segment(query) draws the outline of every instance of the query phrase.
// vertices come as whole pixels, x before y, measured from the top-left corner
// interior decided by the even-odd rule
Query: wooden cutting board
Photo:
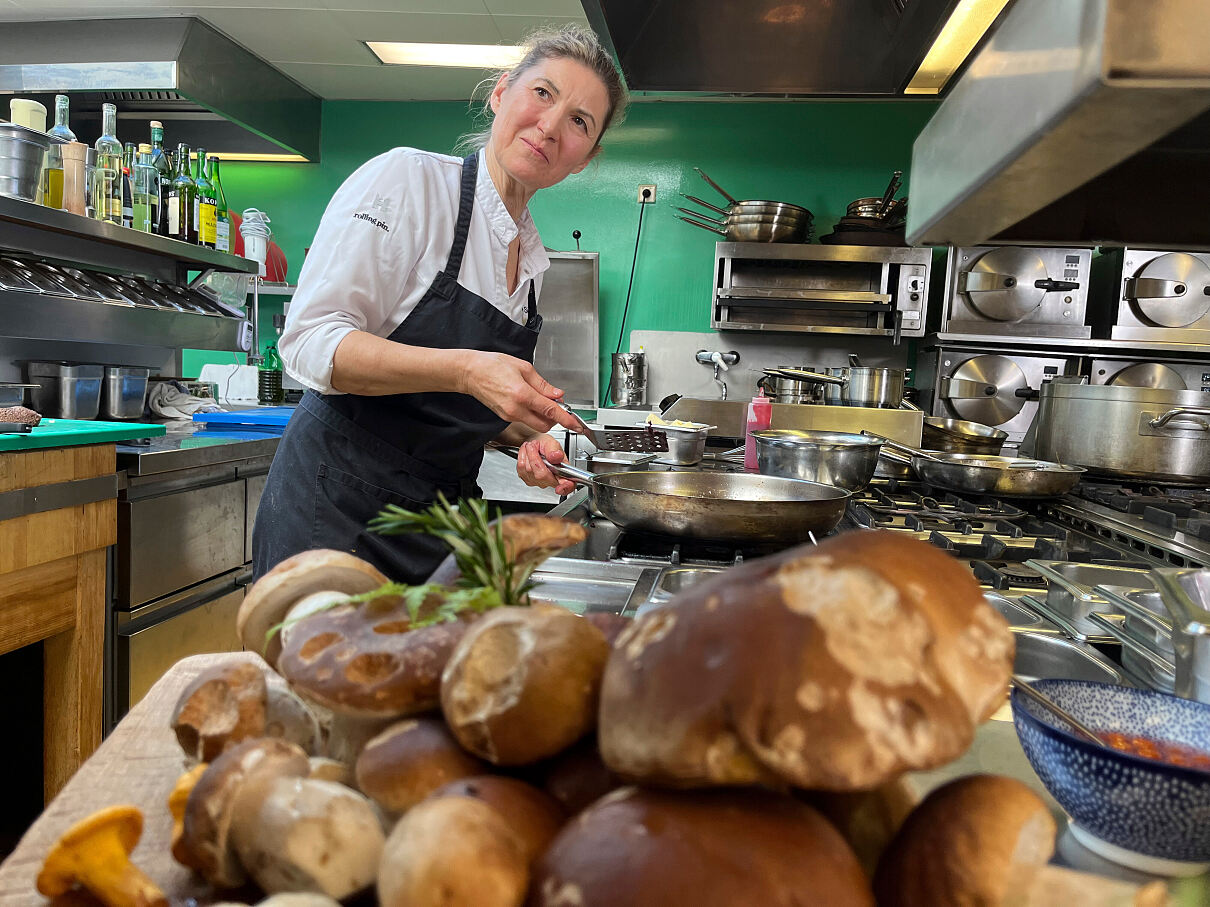
[[[264,663],[251,652],[191,656],[175,664],[128,714],[60,792],[22,838],[16,849],[0,866],[0,903],[7,907],[49,904],[35,889],[36,876],[49,849],[69,826],[102,807],[120,804],[136,805],[144,814],[144,834],[131,859],[167,893],[174,905],[193,897],[199,906],[230,899],[254,904],[264,896],[254,889],[217,898],[208,884],[173,860],[170,855],[171,819],[166,806],[167,797],[185,765],[184,756],[170,727],[170,716],[182,691],[199,673],[215,665],[237,660]]]

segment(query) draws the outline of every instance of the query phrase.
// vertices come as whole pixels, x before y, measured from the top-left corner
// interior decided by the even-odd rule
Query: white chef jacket
[[[323,394],[341,393],[330,386],[334,354],[342,338],[357,329],[387,338],[413,310],[446,265],[455,232],[463,159],[401,146],[372,159],[351,174],[329,202],[303,266],[278,348],[286,369],[298,382]],[[530,279],[540,293],[542,275],[550,263],[528,209],[518,225],[508,212],[492,180],[480,152],[474,207],[458,283],[489,302],[519,324],[526,323]],[[509,243],[520,236],[517,287],[511,295],[507,293],[507,259]]]

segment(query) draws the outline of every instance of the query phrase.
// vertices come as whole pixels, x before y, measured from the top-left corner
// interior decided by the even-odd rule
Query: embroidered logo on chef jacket
[[[364,220],[389,233],[391,227],[379,217],[389,217],[393,204],[390,198],[375,194],[374,199],[370,207],[372,212],[358,212],[353,215],[354,219]]]

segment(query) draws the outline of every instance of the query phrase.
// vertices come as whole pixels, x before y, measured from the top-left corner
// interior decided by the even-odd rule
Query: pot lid
[[[1187,390],[1187,384],[1180,374],[1170,367],[1154,362],[1137,363],[1121,370],[1111,377],[1106,383],[1110,385],[1120,386],[1177,390]]]
[[[1016,391],[1028,389],[1028,380],[1022,369],[1008,357],[994,355],[982,355],[966,360],[946,379],[941,381],[941,396],[960,418],[990,426],[1005,424],[1017,416],[1025,405],[1026,399],[1017,395]]]
[[[1041,305],[1046,290],[1034,284],[1046,281],[1048,277],[1045,264],[1036,252],[1027,248],[1003,247],[988,252],[980,257],[971,267],[959,273],[959,290],[980,314],[997,321],[1018,321],[1027,316]]]
[[[1210,310],[1210,268],[1202,259],[1187,253],[1175,252],[1161,255],[1151,260],[1126,282],[1126,294],[1144,318],[1163,327],[1185,327],[1197,321]]]

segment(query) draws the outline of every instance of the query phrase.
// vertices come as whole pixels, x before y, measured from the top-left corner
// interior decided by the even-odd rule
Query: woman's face
[[[582,63],[566,58],[542,60],[511,80],[506,76],[498,82],[489,100],[493,113],[491,149],[503,171],[531,192],[557,184],[570,174],[581,172],[592,158],[609,109],[608,93],[600,78]]]

